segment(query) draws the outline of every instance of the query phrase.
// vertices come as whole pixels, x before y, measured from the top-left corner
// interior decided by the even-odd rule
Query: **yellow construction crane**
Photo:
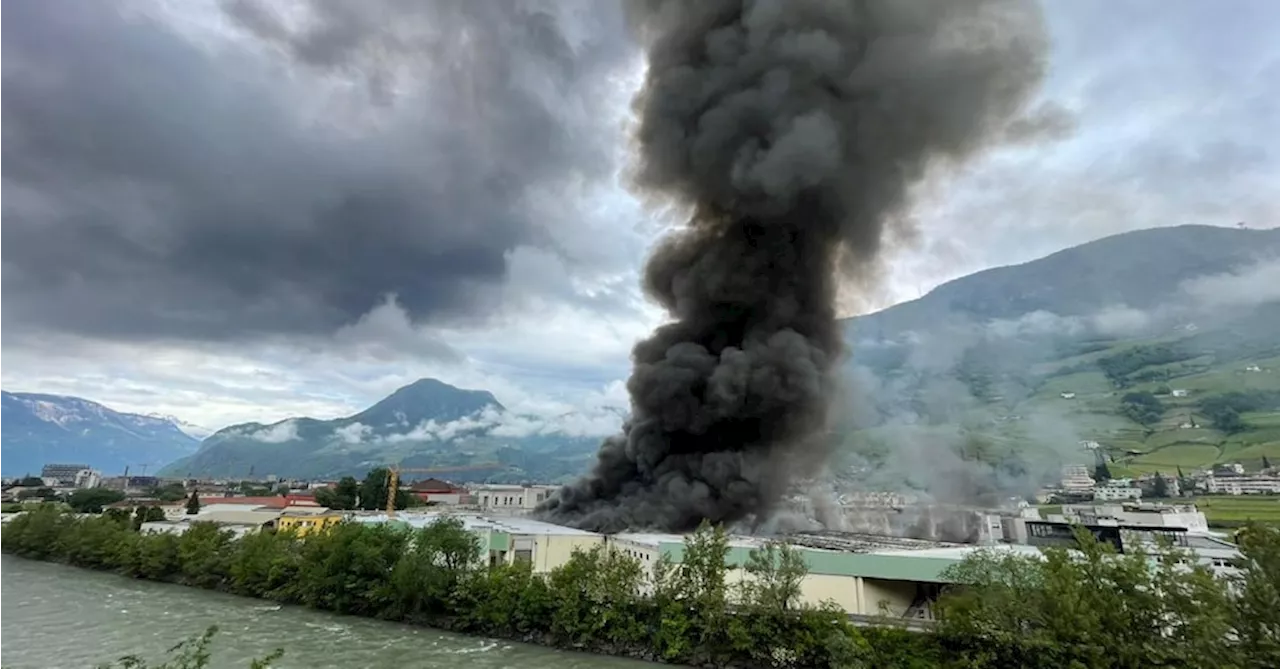
[[[389,518],[395,517],[395,502],[397,495],[400,477],[402,473],[421,474],[434,474],[469,471],[502,467],[501,463],[495,462],[487,462],[472,465],[426,468],[402,468],[398,465],[394,465],[388,468],[388,476],[386,512]]]

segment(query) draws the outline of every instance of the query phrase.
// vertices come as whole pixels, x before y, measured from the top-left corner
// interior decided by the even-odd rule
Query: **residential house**
[[[436,478],[430,478],[413,482],[407,488],[409,492],[423,502],[429,504],[460,505],[472,503],[471,496],[467,489]]]

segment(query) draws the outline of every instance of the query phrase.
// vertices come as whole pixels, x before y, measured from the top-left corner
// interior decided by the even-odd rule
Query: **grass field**
[[[1237,523],[1252,520],[1269,524],[1280,524],[1280,496],[1246,495],[1242,496],[1204,496],[1193,498],[1197,508],[1205,514],[1211,525],[1221,522]]]
[[[1080,363],[1132,349],[1134,343],[1126,342],[1109,349],[1060,361],[1078,371],[1046,378],[1023,403],[1010,411],[1030,415],[1037,412],[1050,412],[1072,426],[1081,438],[1100,442],[1112,459],[1112,468],[1135,473],[1159,472],[1173,475],[1180,467],[1186,473],[1218,463],[1239,462],[1251,470],[1261,465],[1263,458],[1280,465],[1280,409],[1242,414],[1250,429],[1232,435],[1215,430],[1210,419],[1199,412],[1199,404],[1205,397],[1232,391],[1280,390],[1280,358],[1271,356],[1237,360],[1226,355],[1219,363],[1213,355],[1202,355],[1187,360],[1141,368],[1144,373],[1168,374],[1165,378],[1140,382],[1121,390],[1099,371],[1080,369]],[[1156,392],[1166,411],[1159,423],[1143,426],[1127,418],[1122,411],[1123,394],[1138,391]],[[1188,395],[1175,398],[1168,389],[1187,389]],[[1063,398],[1061,393],[1075,393],[1071,399]],[[1082,452],[1081,464],[1091,464]],[[1182,428],[1185,423],[1195,424],[1195,428]],[[1247,371],[1256,364],[1258,371]]]
[[[1191,499],[1157,500],[1162,502],[1175,503],[1194,503],[1199,510],[1204,513],[1210,525],[1215,527],[1236,526],[1250,520],[1272,525],[1280,524],[1280,496],[1245,495],[1241,496],[1223,496],[1202,496]],[[1041,505],[1037,508],[1045,519],[1051,514],[1061,513],[1062,505]]]

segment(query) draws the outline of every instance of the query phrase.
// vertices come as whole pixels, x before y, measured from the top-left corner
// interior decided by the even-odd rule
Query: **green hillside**
[[[1093,241],[1023,264],[986,270],[943,284],[921,298],[847,321],[846,395],[834,401],[836,458],[829,469],[852,489],[914,491],[956,503],[987,503],[1028,493],[1059,478],[1061,464],[1093,464],[1096,453],[1083,444],[1097,441],[1114,475],[1196,468],[1220,462],[1239,462],[1252,469],[1267,461],[1280,465],[1280,375],[1280,228],[1260,230],[1188,225],[1129,232]]]
[[[1055,476],[1061,463],[1093,464],[1093,456],[1081,442],[1098,441],[1114,475],[1188,471],[1218,463],[1238,462],[1253,470],[1268,462],[1280,465],[1280,305],[1275,303],[1255,306],[1252,311],[1154,335],[1123,338],[1047,335],[1008,337],[988,334],[965,343],[952,362],[929,369],[884,362],[872,372],[882,392],[871,395],[879,413],[861,425],[851,424],[842,436],[844,464],[884,466],[896,454],[900,460],[897,473],[906,472],[902,486],[935,492],[939,485],[965,488],[960,496],[970,499],[985,492],[1023,492]],[[980,480],[955,481],[957,472]],[[896,355],[904,361],[919,352]]]

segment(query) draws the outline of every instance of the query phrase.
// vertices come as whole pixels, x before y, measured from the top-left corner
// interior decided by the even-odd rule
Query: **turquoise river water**
[[[71,567],[30,561],[5,555],[0,563],[0,663],[7,669],[92,667],[127,654],[138,654],[147,660],[160,659],[167,648],[216,624],[220,630],[212,645],[214,667],[247,667],[249,659],[283,647],[286,655],[272,666],[281,668],[338,667],[345,669],[380,669],[447,668],[488,669],[509,668],[532,669],[641,668],[652,665],[642,662],[561,651],[506,641],[459,635],[430,629],[331,614],[179,586],[142,581]]]

